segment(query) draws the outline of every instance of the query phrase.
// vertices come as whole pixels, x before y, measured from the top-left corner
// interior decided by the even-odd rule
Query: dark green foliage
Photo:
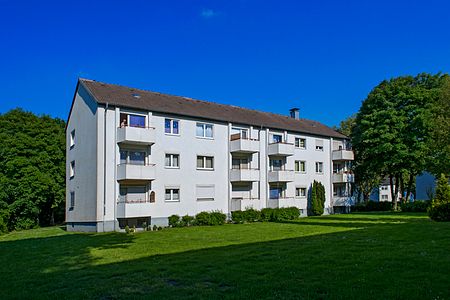
[[[261,221],[265,222],[269,222],[272,218],[273,213],[273,209],[271,208],[263,208],[261,211]]]
[[[65,122],[59,119],[55,119],[48,116],[38,116],[20,109],[16,109],[0,116],[0,210],[7,211],[8,218],[4,220],[9,230],[18,229],[25,229],[53,224],[64,221],[65,179]]]
[[[241,224],[245,222],[244,211],[239,210],[231,212],[232,220],[233,222],[237,224]]]
[[[390,202],[385,201],[383,202],[369,201],[365,204],[362,204],[354,206],[351,210],[355,212],[361,212],[380,211],[391,211],[392,209],[392,203]]]
[[[232,218],[234,223],[242,223],[247,222],[247,223],[263,221],[266,222],[276,222],[293,220],[299,218],[300,214],[299,209],[295,207],[289,207],[287,208],[265,208],[260,211],[254,209],[250,209],[243,211],[236,211],[232,212]]]
[[[7,211],[0,211],[0,234],[8,232],[7,221],[9,218],[7,214]]]
[[[273,209],[271,217],[271,221],[275,222],[284,221],[294,220],[298,218],[299,218],[300,214],[299,209],[295,207],[289,207],[287,208],[277,208]]]
[[[194,224],[195,218],[192,216],[186,215],[182,217],[181,224],[183,226],[192,226]]]
[[[436,191],[435,197],[432,200],[431,207],[428,212],[430,218],[436,221],[450,221],[450,187],[447,177],[442,173],[437,182]]]
[[[261,212],[252,208],[251,208],[244,211],[236,211],[232,212],[232,219],[234,223],[255,222],[261,221]]]
[[[448,203],[438,204],[433,206],[428,210],[428,214],[431,219],[437,221],[444,221],[449,222],[450,220],[450,202]]]
[[[320,216],[324,213],[325,195],[325,188],[322,183],[319,182],[314,180],[311,190],[311,211],[312,215]]]
[[[401,211],[404,212],[427,212],[427,210],[431,205],[431,201],[423,201],[417,200],[413,202],[402,203],[400,206],[401,206]]]
[[[218,211],[215,211],[211,212],[201,212],[195,216],[195,220],[194,224],[200,226],[207,226],[222,225],[225,223],[226,219],[226,215]]]
[[[168,218],[168,222],[169,226],[174,227],[180,227],[181,225],[180,219],[181,220],[180,216],[174,214],[174,215],[169,216]]]

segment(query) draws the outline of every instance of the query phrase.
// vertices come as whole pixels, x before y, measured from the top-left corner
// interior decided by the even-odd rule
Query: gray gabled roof
[[[282,115],[252,110],[234,106],[226,105],[183,97],[142,90],[113,84],[109,84],[86,79],[79,79],[79,82],[88,90],[98,103],[130,108],[147,110],[154,112],[174,114],[184,116],[194,117],[216,121],[227,122],[238,124],[245,124],[260,127],[283,130],[344,139],[348,137],[337,132],[331,128],[318,122],[305,119],[295,119]]]

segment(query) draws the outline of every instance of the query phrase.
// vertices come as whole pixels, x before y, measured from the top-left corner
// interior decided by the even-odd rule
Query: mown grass
[[[127,235],[119,233],[91,234],[68,233],[57,227],[16,232],[0,237],[0,298],[52,298],[101,299],[131,298],[172,299],[272,299],[276,298],[293,299],[450,299],[450,224],[432,222],[423,214],[375,213],[357,214],[307,218],[293,222],[279,223],[256,223],[252,224],[181,228]]]

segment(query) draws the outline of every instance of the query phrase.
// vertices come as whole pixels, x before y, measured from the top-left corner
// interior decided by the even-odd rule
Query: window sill
[[[180,200],[165,200],[165,202],[180,202]]]
[[[295,171],[296,174],[305,174],[308,172],[304,171]]]
[[[197,198],[198,203],[199,202],[214,201],[214,198]]]
[[[180,169],[180,167],[179,167],[165,166],[165,169]]]
[[[214,171],[214,168],[197,168],[197,170],[202,171]]]
[[[214,137],[206,137],[197,136],[195,137],[199,139],[210,140],[214,140]]]
[[[178,136],[179,138],[180,134],[170,133],[166,133],[165,131],[165,135],[170,136]]]
[[[295,149],[302,150],[306,150],[306,147],[295,147]]]

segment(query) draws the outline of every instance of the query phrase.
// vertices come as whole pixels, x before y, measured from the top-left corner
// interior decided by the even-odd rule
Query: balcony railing
[[[270,143],[268,146],[268,155],[286,156],[290,156],[294,154],[294,144],[290,143],[280,142],[276,143]]]
[[[117,129],[117,143],[124,143],[142,145],[150,145],[155,143],[155,127],[146,127],[126,126],[122,126]]]
[[[333,150],[332,153],[332,160],[350,160],[348,161],[354,160],[354,154],[352,150],[348,150],[341,149],[337,150]]]
[[[285,170],[281,169],[283,170],[273,170],[269,171],[268,177],[268,181],[271,182],[289,182],[294,181],[294,171],[292,170]]]
[[[230,152],[234,152],[251,153],[259,152],[259,140],[257,139],[252,139],[245,137],[243,137],[239,134],[234,134],[230,136]]]
[[[142,217],[146,217],[151,215],[152,206],[149,200],[143,199],[134,199],[136,200],[129,199],[125,196],[119,196],[117,203],[117,218],[129,218]]]
[[[140,164],[122,163],[117,166],[117,181],[126,180],[147,180],[147,181],[155,179],[155,168],[156,170],[155,164]]]
[[[333,173],[332,177],[333,181],[333,183],[353,183],[354,181],[354,174],[352,173],[347,173],[344,172],[340,173]]]
[[[248,182],[259,181],[260,179],[260,174],[259,169],[249,168],[232,168],[230,171],[230,181],[233,182]]]

